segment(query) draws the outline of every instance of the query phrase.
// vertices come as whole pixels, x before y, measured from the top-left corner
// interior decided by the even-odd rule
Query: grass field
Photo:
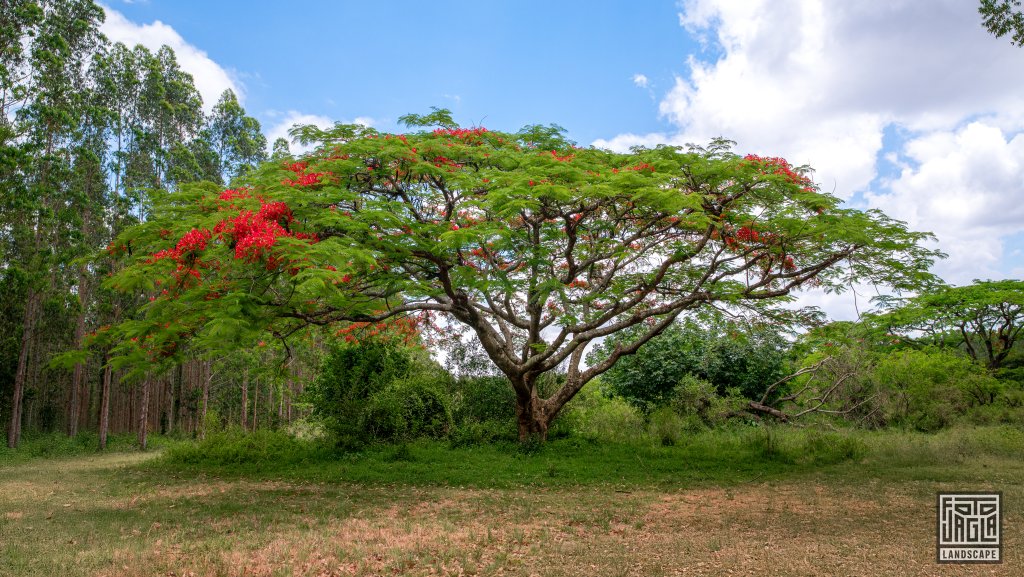
[[[676,446],[596,444],[563,439],[529,452],[510,445],[454,448],[436,441],[377,448],[339,458],[284,447],[288,454],[230,453],[230,458],[202,459],[187,445],[158,452],[52,457],[0,452],[0,576],[153,575],[309,576],[341,575],[1023,575],[1024,433],[1009,428],[949,431],[936,436],[894,433],[826,435],[791,430],[705,433]],[[1004,564],[992,566],[940,566],[935,564],[935,493],[939,490],[1002,490],[1004,497]]]

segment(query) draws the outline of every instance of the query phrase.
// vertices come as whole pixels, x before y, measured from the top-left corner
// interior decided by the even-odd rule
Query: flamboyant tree
[[[931,278],[925,271],[936,253],[917,246],[927,235],[913,232],[879,212],[844,209],[836,198],[819,191],[804,171],[779,158],[738,157],[723,140],[704,148],[657,147],[624,154],[573,146],[556,127],[530,126],[515,134],[455,126],[446,110],[402,119],[411,126],[440,128],[395,136],[357,125],[299,129],[294,135],[317,149],[297,163],[269,163],[250,174],[250,187],[224,191],[210,186],[190,186],[159,200],[151,220],[119,237],[110,250],[133,254],[134,263],[110,280],[112,287],[151,294],[146,315],[97,336],[121,340],[121,363],[153,363],[176,356],[186,340],[199,347],[247,346],[271,335],[283,341],[309,325],[335,325],[347,339],[413,325],[471,332],[516,392],[519,435],[544,437],[551,421],[582,386],[665,329],[684,311],[708,306],[739,307],[764,314],[784,315],[779,305],[796,289],[813,286],[837,291],[855,279],[910,289]],[[634,327],[642,327],[589,365],[582,362],[589,343]],[[564,369],[564,385],[546,400],[538,394],[538,376]]]

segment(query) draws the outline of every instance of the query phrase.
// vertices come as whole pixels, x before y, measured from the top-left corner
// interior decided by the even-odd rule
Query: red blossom
[[[222,201],[228,202],[237,199],[246,199],[251,197],[247,189],[242,188],[235,190],[228,189],[221,193],[218,198]]]
[[[284,202],[271,202],[262,205],[257,215],[259,219],[281,223],[282,219],[288,223],[292,222],[294,218],[290,209]]]

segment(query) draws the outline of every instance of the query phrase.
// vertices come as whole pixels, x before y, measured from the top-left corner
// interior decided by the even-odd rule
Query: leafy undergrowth
[[[1004,496],[1005,564],[983,567],[986,575],[1016,575],[1024,558],[1017,527],[1024,512],[1024,432],[1012,429],[976,429],[929,435],[893,433],[837,433],[756,429],[705,433],[668,447],[645,444],[594,444],[563,439],[542,447],[484,446],[454,449],[440,442],[373,448],[339,457],[314,444],[267,438],[256,448],[228,436],[172,447],[162,454],[131,452],[53,459],[33,459],[0,469],[0,577],[198,575],[295,576],[352,575],[652,575],[901,575],[970,574],[972,568],[936,566],[934,562],[935,490],[1002,490]]]
[[[524,486],[571,486],[600,484],[620,487],[682,487],[711,484],[725,485],[819,473],[845,474],[854,467],[862,474],[908,476],[941,479],[948,466],[988,457],[1024,459],[1024,431],[1005,427],[950,430],[931,435],[917,433],[845,431],[835,432],[788,428],[747,427],[698,433],[669,446],[648,442],[603,443],[579,438],[556,439],[541,445],[521,445],[513,442],[460,446],[437,440],[421,440],[399,445],[376,445],[357,452],[337,452],[320,441],[296,439],[285,434],[266,431],[247,435],[236,431],[217,434],[202,442],[173,445],[154,466],[167,471],[198,472],[228,478],[278,479],[376,484],[440,485],[485,488],[506,488]]]

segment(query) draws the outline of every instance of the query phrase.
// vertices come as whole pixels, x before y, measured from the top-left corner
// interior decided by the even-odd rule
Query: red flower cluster
[[[186,256],[195,254],[205,249],[212,235],[208,229],[196,229],[194,228],[181,237],[174,249],[166,249],[153,254],[147,261],[148,265],[152,263],[165,258],[170,258],[175,261],[180,263]]]
[[[774,174],[786,177],[791,182],[806,187],[810,186],[812,183],[810,179],[794,171],[792,167],[785,158],[777,157],[761,157],[753,154],[749,154],[744,157],[744,161],[751,163],[758,167],[763,174]]]
[[[564,156],[559,156],[556,150],[551,150],[550,155],[556,160],[560,162],[569,162],[573,160],[575,156],[572,152]]]
[[[276,222],[255,218],[249,213],[244,216],[240,215],[233,220],[236,228],[237,240],[235,252],[235,259],[247,258],[251,261],[256,260],[268,252],[276,242],[278,237],[287,236],[287,232]]]
[[[735,236],[739,240],[745,242],[756,242],[760,240],[761,236],[759,232],[751,228],[745,226],[738,229]]]
[[[284,202],[271,202],[262,205],[257,217],[259,219],[281,223],[283,220],[285,224],[293,222],[294,218],[290,209]]]
[[[647,170],[654,174],[655,168],[648,163],[641,163],[636,165],[624,168],[623,170],[635,171],[640,172],[640,171]],[[616,174],[620,172],[620,169],[616,168],[612,168],[612,172]]]
[[[286,165],[286,169],[296,174],[297,179],[286,179],[282,180],[282,184],[289,186],[306,186],[318,184],[325,173],[319,172],[307,173],[306,170],[308,166],[306,162],[297,162],[290,165]]]
[[[478,137],[485,134],[489,131],[483,127],[469,129],[465,128],[444,129],[440,128],[433,131],[433,135],[455,136],[453,137],[465,139],[472,137]]]
[[[224,238],[235,241],[235,259],[241,259],[256,260],[269,251],[279,237],[290,235],[279,223],[278,219],[286,214],[290,219],[291,213],[283,203],[270,203],[263,206],[256,215],[251,211],[243,211],[233,218],[221,222],[214,228],[214,232]],[[282,205],[285,212],[281,212],[280,208],[276,207],[266,210],[270,205]],[[274,215],[279,218],[267,218]]]
[[[250,198],[249,191],[243,188],[235,190],[229,189],[221,193],[218,198],[222,201],[229,202],[233,200]]]
[[[183,252],[192,251],[200,251],[205,249],[208,241],[211,237],[210,231],[206,229],[198,230],[193,228],[180,239],[176,246],[176,249]]]
[[[419,326],[430,320],[416,317],[400,317],[374,323],[364,322],[354,322],[338,330],[334,333],[336,337],[343,337],[346,343],[357,344],[362,340],[371,339],[377,339],[392,342],[399,341],[405,344],[410,345],[416,342],[416,338],[419,334]]]

